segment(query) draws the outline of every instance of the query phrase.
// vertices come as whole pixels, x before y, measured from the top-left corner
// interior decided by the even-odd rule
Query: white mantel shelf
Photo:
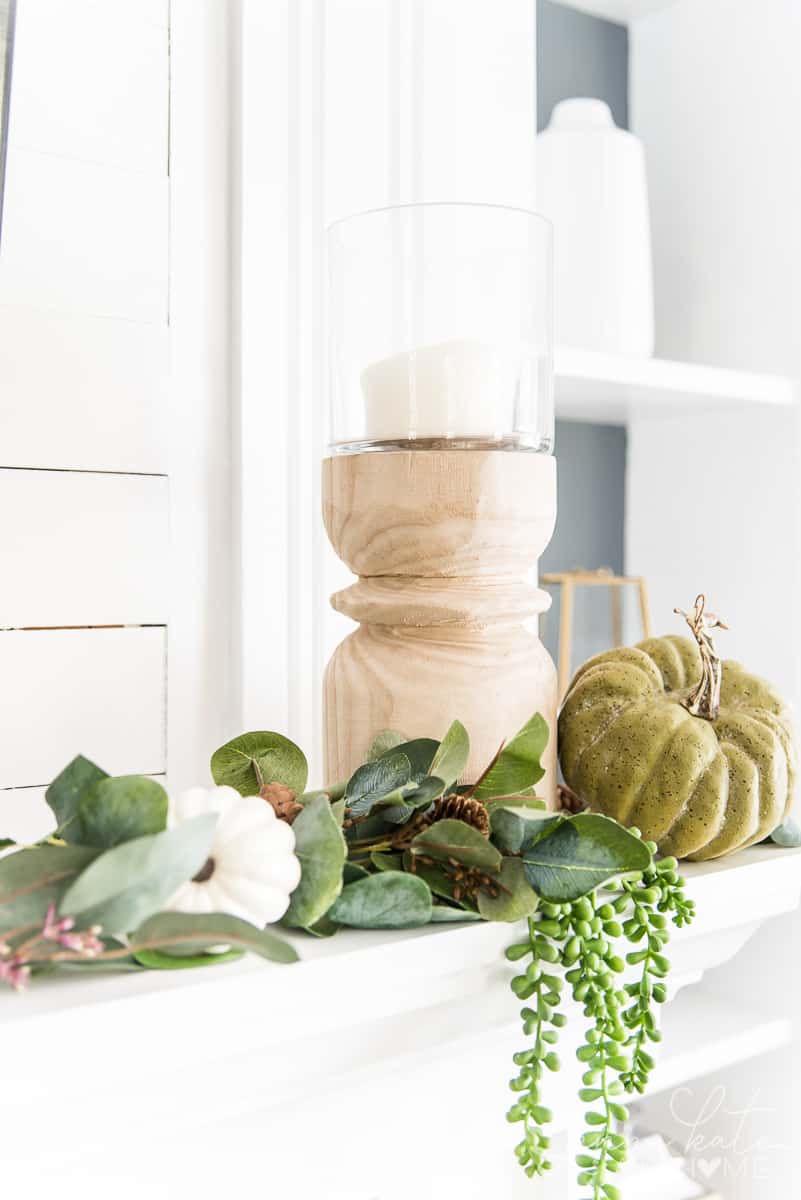
[[[633,417],[728,409],[734,407],[784,407],[794,404],[795,390],[793,383],[784,377],[662,359],[607,354],[558,346],[555,352],[556,417],[571,420],[618,424],[624,423]]]
[[[509,1056],[520,1047],[518,1005],[507,986],[512,969],[502,956],[516,929],[498,924],[473,924],[388,933],[344,930],[328,941],[292,935],[303,961],[288,967],[251,959],[198,971],[53,977],[35,982],[25,994],[0,993],[0,1018],[3,1022],[0,1128],[22,1171],[27,1157],[40,1153],[43,1105],[61,1114],[48,1142],[53,1155],[84,1154],[87,1121],[98,1146],[108,1146],[124,1127],[128,1140],[197,1127],[199,1121],[240,1125],[246,1118],[277,1121],[289,1111],[308,1111],[310,1080],[314,1080],[314,1102],[342,1105],[400,1087],[404,1079],[433,1092],[444,1083],[467,1087],[471,1071],[487,1079],[481,1098],[503,1141]],[[677,986],[694,984],[704,971],[732,957],[763,921],[796,908],[801,892],[801,852],[765,846],[707,865],[688,865],[685,873],[699,913],[692,927],[675,933],[669,951]],[[687,987],[665,1009],[665,1087],[715,1066],[780,1046],[790,1034],[782,1021],[754,1022],[751,1015],[707,998],[700,1023],[692,989]],[[569,1075],[556,1089],[570,1093]],[[699,1034],[699,1028],[717,1030],[715,1038]],[[568,1036],[562,1061],[571,1057]],[[463,1086],[457,1071],[468,1071]]]

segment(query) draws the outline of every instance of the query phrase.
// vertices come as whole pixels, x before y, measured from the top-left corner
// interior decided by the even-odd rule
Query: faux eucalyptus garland
[[[271,865],[270,883],[284,926],[326,938],[342,927],[396,929],[438,922],[501,921],[523,924],[524,936],[507,949],[507,958],[525,968],[510,981],[530,1045],[515,1056],[514,1101],[507,1118],[523,1127],[515,1153],[529,1177],[550,1168],[545,1076],[560,1067],[555,1047],[568,1018],[559,1006],[568,990],[590,1024],[578,1053],[585,1070],[580,1098],[588,1105],[579,1179],[595,1200],[614,1200],[619,1193],[610,1179],[626,1157],[625,1141],[614,1125],[627,1119],[621,1096],[644,1091],[653,1062],[647,1046],[660,1038],[654,1008],[666,998],[668,924],[683,925],[693,918],[674,859],[655,860],[656,847],[604,815],[548,812],[533,791],[544,773],[539,761],[548,739],[547,723],[536,714],[497,754],[476,782],[459,784],[469,756],[468,732],[455,720],[441,741],[383,731],[351,778],[308,792],[306,759],[299,747],[276,732],[248,732],[215,751],[211,761],[216,807],[237,822],[237,803],[257,822],[264,803],[280,829],[283,860]],[[133,776],[113,778],[80,756],[50,785],[46,797],[57,823],[52,835],[34,847],[20,847],[0,859],[0,978],[19,989],[33,973],[58,969],[169,969],[209,965],[252,951],[285,964],[299,957],[291,942],[230,912],[169,911],[183,897],[201,909],[220,888],[199,897],[188,885],[214,882],[216,811],[197,811],[201,799],[188,794],[170,808],[165,790],[153,780]],[[281,904],[280,880],[291,880]]]

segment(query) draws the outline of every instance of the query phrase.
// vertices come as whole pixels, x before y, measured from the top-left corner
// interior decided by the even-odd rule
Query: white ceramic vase
[[[652,268],[645,162],[642,145],[637,137],[615,126],[608,104],[596,99],[573,98],[555,105],[549,126],[537,138],[537,188],[539,212],[554,223],[554,275],[555,341],[560,344],[612,353],[647,356],[653,353],[654,332]]]

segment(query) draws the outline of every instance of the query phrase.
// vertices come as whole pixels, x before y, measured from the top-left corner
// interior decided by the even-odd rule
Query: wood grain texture
[[[323,469],[322,501],[326,527],[335,551],[360,577],[356,584],[332,597],[334,608],[360,622],[360,627],[339,645],[328,664],[324,684],[325,779],[345,779],[366,757],[371,740],[380,729],[394,728],[409,736],[442,736],[453,718],[461,719],[471,735],[471,754],[464,777],[473,780],[505,740],[539,710],[553,731],[546,754],[546,777],[538,790],[555,806],[555,725],[557,690],[555,666],[536,635],[522,623],[550,605],[548,596],[525,580],[552,535],[556,508],[555,460],[524,453],[455,450],[369,453],[325,459]]]

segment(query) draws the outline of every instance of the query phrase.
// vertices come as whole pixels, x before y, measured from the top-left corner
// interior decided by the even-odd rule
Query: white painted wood
[[[167,29],[146,19],[131,0],[98,3],[94,0],[28,0],[18,7],[14,55],[14,83],[10,138],[14,146],[147,171],[164,176],[167,166],[168,86]]]
[[[202,1197],[211,1196],[224,1166],[230,1172],[240,1149],[247,1157],[258,1151],[273,1190],[303,1200],[318,1196],[365,1200],[377,1194],[395,1200],[406,1194],[446,1197],[455,1178],[461,1195],[478,1197],[494,1179],[508,1197],[533,1195],[510,1150],[518,1136],[504,1121],[511,1054],[520,1047],[518,1007],[507,986],[514,969],[502,955],[516,931],[500,924],[387,933],[344,931],[328,941],[293,935],[303,961],[289,968],[250,960],[200,972],[155,972],[142,976],[44,978],[21,998],[0,992],[0,1014],[7,1030],[0,1112],[10,1149],[4,1160],[6,1176],[31,1158],[41,1134],[35,1115],[47,1101],[63,1111],[44,1148],[73,1179],[91,1144],[110,1144],[121,1121],[157,1158],[175,1156],[175,1146],[204,1130],[203,1171],[193,1174],[194,1155],[180,1158],[184,1177]],[[718,963],[727,932],[794,908],[801,888],[801,854],[758,847],[717,863],[694,866],[687,872],[705,924],[678,933],[670,949],[675,968]],[[736,999],[717,1000],[703,985],[668,1003],[652,1093],[671,1088],[722,1062],[742,1061],[786,1043],[787,1022],[741,1010]],[[563,1034],[561,1074],[548,1078],[547,1091],[559,1127],[581,1128],[574,1091],[581,1068],[572,1053],[585,1025],[578,1007]],[[420,1116],[414,1160],[403,1157],[390,1173],[381,1166],[398,1139],[393,1125],[388,1132],[386,1113],[395,1104]],[[353,1159],[339,1155],[342,1111],[358,1111],[366,1137],[355,1179]],[[39,1052],[52,1030],[60,1046],[57,1062]],[[103,1174],[114,1166],[95,1156],[88,1182]],[[111,1060],[104,1048],[119,1028],[127,1029]],[[170,1070],[154,1079],[152,1063],[169,1058]],[[308,1128],[318,1130],[315,1156],[308,1155]],[[455,1094],[469,1097],[469,1104],[446,1103]],[[158,1138],[168,1124],[170,1152]],[[465,1158],[467,1139],[476,1139],[476,1151]],[[210,1022],[224,1033],[209,1039]],[[323,1158],[325,1181],[315,1164]]]
[[[241,149],[243,172],[241,195],[241,260],[240,381],[235,502],[238,528],[238,554],[241,585],[237,596],[243,728],[287,729],[289,725],[289,677],[294,673],[293,646],[287,636],[290,604],[289,542],[298,535],[290,502],[289,432],[290,410],[288,387],[290,338],[295,315],[288,307],[290,261],[287,252],[289,213],[289,181],[287,173],[276,171],[275,163],[288,163],[290,139],[289,108],[289,4],[243,0],[241,40]]]
[[[554,0],[552,1],[599,18],[621,24],[629,25],[644,17],[667,7],[677,0]]]
[[[5,305],[0,306],[0,379],[14,384],[0,388],[0,467],[43,467],[154,473],[167,471],[167,414],[168,328],[163,325],[44,312],[36,309]]]
[[[4,515],[0,557],[0,630],[17,627],[165,623],[168,612],[168,483],[163,477],[59,471],[0,470],[0,510]]]
[[[617,424],[636,418],[654,415],[678,415],[685,423],[701,413],[710,413],[724,422],[732,409],[790,408],[796,399],[796,390],[793,381],[785,377],[684,362],[604,354],[559,346],[555,353],[555,388],[557,416],[564,419]],[[750,419],[757,422],[761,417],[758,411],[753,411]]]
[[[801,316],[801,223],[797,220],[801,197],[801,93],[801,4],[790,0],[696,0],[676,0],[672,5],[637,22],[631,30],[631,124],[645,145],[651,203],[658,353],[666,356],[797,376],[801,371],[801,344],[797,335]]]
[[[242,730],[235,638],[235,588],[238,574],[231,500],[232,443],[237,374],[230,350],[236,338],[237,310],[233,256],[237,235],[234,219],[236,203],[233,70],[238,50],[237,6],[222,0],[171,0],[170,379],[169,420],[170,495],[169,750],[171,782],[178,787],[208,782],[208,757],[217,746]],[[267,514],[259,513],[252,528],[253,545],[262,553]]]
[[[0,276],[0,304],[13,304],[98,316],[163,323],[166,315],[167,243],[167,179],[46,154],[11,146],[8,154],[3,224],[3,266]]]
[[[0,632],[0,677],[14,683],[0,692],[0,727],[3,731],[3,747],[0,756],[0,789],[47,784],[78,752],[94,760],[111,773],[160,773],[166,768],[164,737],[166,692],[165,635],[163,628],[139,628]]]

